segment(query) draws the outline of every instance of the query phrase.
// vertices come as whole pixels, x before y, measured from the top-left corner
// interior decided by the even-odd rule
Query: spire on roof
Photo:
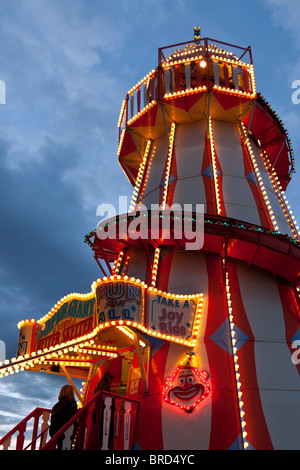
[[[199,27],[194,27],[194,37],[195,41],[199,41],[201,36],[200,34],[201,28]]]

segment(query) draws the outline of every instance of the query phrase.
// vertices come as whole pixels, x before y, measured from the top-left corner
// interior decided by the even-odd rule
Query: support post
[[[71,385],[76,395],[81,403],[83,404],[83,400],[74,383],[65,366],[61,363],[60,362],[60,366],[69,382]]]
[[[134,333],[134,337],[135,347],[137,354],[139,365],[141,373],[142,380],[145,393],[149,391],[148,379],[148,375],[146,371],[145,372],[145,368],[143,360],[141,348],[139,342],[138,334]]]

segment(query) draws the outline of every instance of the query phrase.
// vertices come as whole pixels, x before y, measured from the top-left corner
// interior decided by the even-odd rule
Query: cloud
[[[299,31],[300,9],[300,5],[298,0],[262,0],[262,2],[271,10],[272,14],[272,18],[275,24],[276,25],[281,27],[293,36],[296,42],[295,46],[300,47]]]
[[[117,162],[117,122],[120,107],[126,91],[123,84],[124,77],[133,75],[132,69],[119,60],[125,46],[126,36],[130,28],[119,28],[123,17],[116,18],[110,13],[111,2],[77,0],[70,5],[69,0],[15,0],[12,4],[0,0],[2,11],[0,34],[0,70],[7,89],[7,104],[0,108],[0,215],[2,223],[0,253],[1,317],[10,320],[3,323],[1,337],[6,341],[8,358],[15,354],[18,331],[16,325],[23,318],[40,318],[64,295],[70,292],[89,292],[91,283],[99,276],[99,269],[93,259],[91,250],[83,242],[84,235],[97,227],[96,207],[103,202],[116,203],[118,194],[131,193],[131,189]]]
[[[45,315],[60,298],[71,292],[90,292],[91,283],[99,276],[99,269],[88,246],[83,243],[84,236],[97,226],[96,207],[103,202],[116,203],[117,195],[132,191],[117,162],[117,123],[120,106],[127,90],[122,82],[126,76],[132,76],[133,70],[119,60],[124,44],[126,28],[120,31],[113,17],[99,8],[99,2],[78,0],[70,5],[69,1],[19,0],[9,3],[0,0],[2,11],[0,34],[0,78],[5,81],[7,90],[7,104],[0,107],[0,215],[1,219],[0,276],[1,340],[5,341],[7,358],[15,357],[18,338],[17,322],[28,317],[38,319]],[[7,389],[8,378],[4,378],[6,395],[2,394],[0,402],[6,397],[2,412],[14,409],[13,398],[26,394],[26,409],[20,406],[19,415],[24,416],[41,396],[47,396],[47,391],[42,382],[45,376],[39,381],[30,379],[36,388],[25,387],[37,400],[32,399],[17,384],[24,384],[26,377],[21,374]],[[114,62],[109,56],[114,53]]]
[[[29,0],[25,2],[17,0],[13,7],[7,8],[0,33],[0,42],[4,53],[0,59],[0,69],[5,71],[3,77],[7,86],[7,105],[1,111],[7,122],[1,125],[1,135],[8,147],[9,154],[5,161],[11,169],[18,169],[30,160],[37,161],[45,158],[43,151],[52,142],[53,148],[73,145],[77,161],[61,176],[74,184],[81,193],[86,208],[95,210],[97,196],[91,198],[91,187],[96,187],[103,170],[102,166],[107,158],[116,162],[117,140],[117,119],[123,96],[120,78],[122,74],[116,74],[105,66],[102,58],[113,51],[117,56],[123,48],[120,33],[114,24],[101,14],[95,15],[99,4],[92,2],[94,8],[86,8],[86,2],[75,1],[71,10],[67,1]],[[116,164],[112,174],[119,170]]]
[[[56,375],[43,374],[39,372],[22,372],[6,377],[0,381],[0,439],[32,411],[37,407],[51,409],[57,401],[59,392],[62,386],[68,383],[65,377]],[[75,386],[79,389],[82,382],[74,378]],[[29,428],[33,425],[31,421]]]
[[[282,101],[280,108],[277,110],[283,120],[291,138],[296,158],[300,150],[300,138],[299,134],[300,120],[300,105],[292,103],[292,95],[295,90],[292,88],[293,80],[300,80],[300,39],[299,35],[300,13],[300,2],[297,0],[260,0],[271,12],[271,18],[275,26],[281,29],[283,35],[291,39],[285,42],[286,45],[277,54],[276,63],[281,65],[275,68],[280,78],[281,86],[280,94],[286,95],[286,99]],[[297,210],[296,203],[299,199],[299,186],[296,182],[294,177],[288,188],[287,195],[289,200],[295,201],[295,205],[294,210]],[[281,43],[280,38],[277,42]],[[296,170],[297,168],[297,159],[296,161]],[[299,215],[297,219],[299,224]]]
[[[281,29],[284,33],[291,38],[286,47],[278,52],[277,63],[281,65],[275,69],[279,75],[282,86],[282,90],[286,95],[287,99],[284,107],[279,112],[282,116],[286,126],[293,138],[293,140],[297,147],[300,146],[299,133],[300,115],[299,113],[300,107],[292,103],[292,95],[295,90],[292,87],[293,80],[300,80],[300,39],[299,34],[300,12],[300,2],[297,0],[260,0],[271,12],[271,17],[274,25]]]

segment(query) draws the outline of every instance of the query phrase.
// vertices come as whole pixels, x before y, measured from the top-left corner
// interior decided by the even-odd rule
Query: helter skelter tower
[[[184,405],[189,395],[169,391],[172,374],[182,357],[182,347],[171,340],[153,344],[150,366],[150,397],[144,398],[143,421],[153,432],[138,435],[137,443],[140,448],[261,449],[282,449],[299,448],[297,429],[300,416],[300,395],[299,366],[291,360],[295,351],[293,343],[300,335],[298,283],[299,279],[299,238],[296,225],[284,194],[294,169],[293,151],[284,125],[272,107],[256,90],[251,48],[242,48],[206,38],[195,37],[195,42],[159,49],[159,65],[128,92],[121,111],[119,123],[119,162],[134,187],[132,206],[157,204],[162,205],[203,203],[205,207],[204,246],[198,251],[185,250],[185,238],[136,240],[102,241],[95,237],[92,245],[96,258],[115,260],[114,273],[139,278],[160,291],[184,295],[203,293],[203,302],[198,333],[193,350],[199,370],[208,372],[210,391],[187,415]],[[163,382],[167,388],[164,392],[167,404],[161,397]],[[180,381],[185,385],[183,373]]]
[[[118,448],[151,449],[299,449],[298,426],[300,415],[299,358],[295,346],[300,338],[300,316],[298,286],[300,282],[300,242],[296,225],[284,194],[294,169],[293,153],[286,129],[272,107],[256,90],[251,50],[199,36],[196,28],[194,41],[160,49],[158,66],[128,92],[122,106],[119,122],[119,162],[134,188],[130,212],[105,221],[104,225],[88,234],[84,240],[91,248],[102,272],[89,294],[71,294],[60,300],[50,312],[38,321],[29,320],[21,323],[18,357],[12,365],[0,369],[5,374],[21,368],[84,378],[86,382],[81,398],[82,404],[88,403],[103,372],[109,369],[114,375],[113,389],[116,405],[120,394],[124,399],[114,412],[114,423],[106,417],[103,423],[113,426]],[[154,204],[164,209],[157,215],[162,228],[167,207],[189,205],[191,212],[182,214],[190,224],[190,233],[178,229],[178,214],[168,211],[169,230],[143,231],[139,237],[130,230],[142,221],[138,208],[146,207],[142,214],[152,224]],[[186,249],[197,226],[196,204],[204,204],[204,245],[196,249]],[[132,420],[132,402],[139,403],[138,412]],[[103,447],[108,448],[108,436]]]

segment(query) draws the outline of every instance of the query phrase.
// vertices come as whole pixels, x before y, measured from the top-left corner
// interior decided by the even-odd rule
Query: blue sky
[[[96,208],[101,203],[117,204],[119,194],[131,196],[132,189],[117,162],[118,131],[117,124],[121,104],[128,90],[157,65],[157,52],[159,47],[192,40],[194,26],[201,26],[201,35],[246,47],[251,44],[258,89],[277,111],[288,129],[295,150],[296,172],[286,194],[298,223],[300,219],[299,198],[300,106],[292,103],[292,82],[300,79],[300,3],[296,0],[216,0],[212,3],[200,0],[114,0],[0,0],[0,79],[6,83],[6,104],[0,104],[0,214],[1,220],[0,243],[0,340],[5,341],[7,358],[15,357],[18,338],[17,323],[22,319],[43,317],[61,297],[71,292],[89,292],[92,282],[99,277],[99,270],[90,250],[83,240],[85,235],[97,225]],[[32,373],[21,373],[0,380],[0,437],[36,406],[53,407],[62,382],[59,378]]]

